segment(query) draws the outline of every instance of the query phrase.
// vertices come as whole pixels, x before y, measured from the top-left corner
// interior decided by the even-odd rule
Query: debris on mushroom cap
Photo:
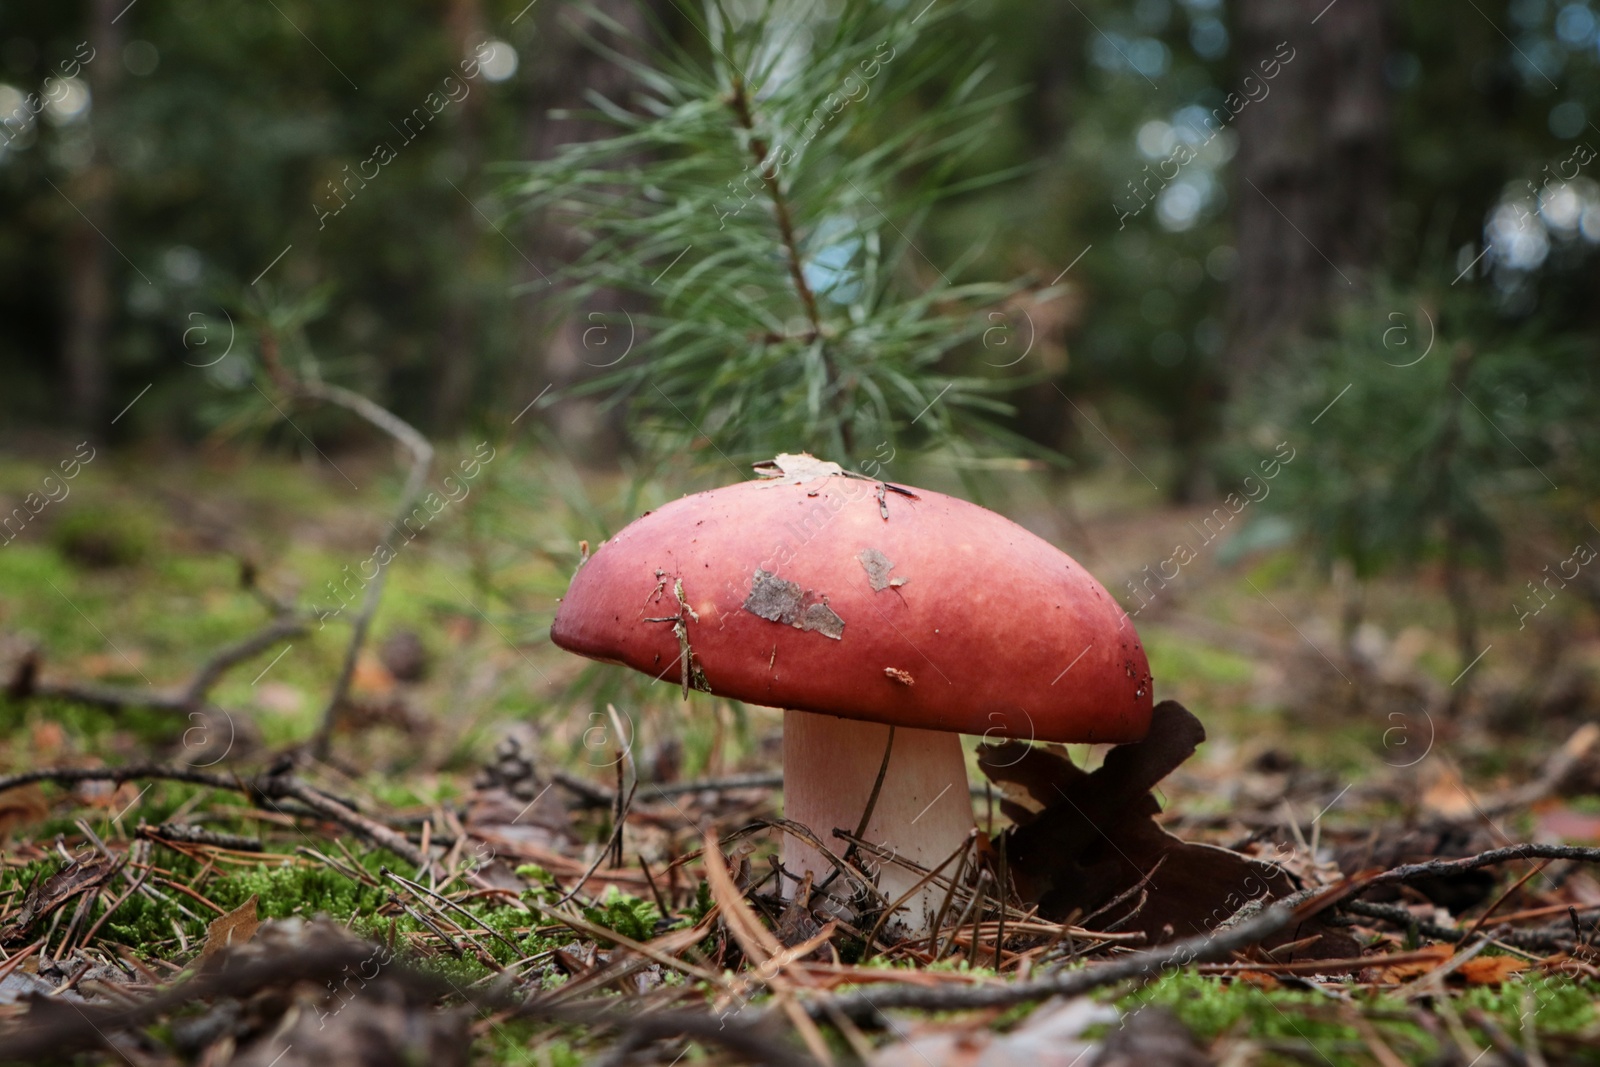
[[[798,629],[818,632],[835,640],[842,640],[844,620],[829,608],[825,596],[818,602],[807,602],[813,594],[803,590],[798,584],[780,578],[758,567],[753,578],[749,595],[742,606],[743,609],[769,621],[784,623]]]
[[[667,681],[699,688],[749,702],[911,727],[1038,740],[1124,742],[1145,736],[1153,703],[1148,661],[1131,622],[1106,590],[1069,556],[1004,517],[958,498],[854,476],[813,457],[783,455],[764,468],[765,477],[681,498],[632,523],[593,551],[561,603],[550,634],[559,647],[596,659],[622,663]],[[900,502],[883,518],[880,491],[889,488]]]
[[[906,579],[900,578],[890,580],[889,573],[895,565],[882,552],[874,548],[867,548],[856,556],[867,573],[869,583],[874,590],[881,591],[893,585],[903,585]]]
[[[796,484],[818,478],[845,475],[843,468],[836,462],[821,460],[807,453],[793,454],[781,453],[772,460],[757,464],[754,469],[759,477],[781,480],[780,484]]]

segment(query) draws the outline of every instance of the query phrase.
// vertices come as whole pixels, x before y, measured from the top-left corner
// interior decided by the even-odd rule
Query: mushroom
[[[1145,653],[1125,612],[1079,564],[1049,543],[995,512],[946,495],[846,475],[836,464],[785,454],[763,478],[686,496],[642,517],[605,542],[581,564],[551,626],[552,641],[563,649],[733,699],[784,709],[784,812],[837,855],[846,849],[833,830],[857,831],[888,750],[890,760],[863,836],[913,865],[932,870],[962,847],[975,827],[960,734],[1061,742],[1123,743],[1143,739],[1152,716],[1152,685]],[[809,871],[819,882],[833,870],[833,861],[804,839],[788,833],[783,844],[784,896],[792,896]],[[909,934],[927,933],[944,894],[930,885],[909,896],[895,920]],[[909,892],[922,876],[881,856],[876,862],[879,889],[890,902]]]

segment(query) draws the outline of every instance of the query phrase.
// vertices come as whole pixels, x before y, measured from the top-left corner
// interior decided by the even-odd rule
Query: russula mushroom
[[[1144,738],[1152,713],[1152,687],[1145,653],[1126,614],[1098,582],[1070,557],[1011,520],[951,496],[845,475],[836,464],[785,454],[761,478],[683,497],[629,524],[582,562],[552,624],[551,639],[563,649],[723,696],[784,709],[784,812],[840,855],[847,847],[832,831],[858,828],[888,746],[892,755],[864,837],[912,863],[931,870],[963,845],[974,825],[960,734],[1062,742],[1124,743]],[[791,896],[808,870],[820,882],[833,868],[824,855],[791,833],[783,839],[784,893]],[[943,894],[929,887],[912,896],[896,919],[909,933],[926,933]],[[876,867],[881,892],[892,902],[921,877],[894,862],[863,856],[863,867]]]

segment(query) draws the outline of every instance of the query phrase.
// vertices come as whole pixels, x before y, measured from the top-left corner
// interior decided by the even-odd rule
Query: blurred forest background
[[[1374,0],[1193,0],[725,5],[719,17],[681,2],[441,0],[356,7],[278,0],[220,5],[87,0],[0,5],[0,380],[8,554],[143,528],[105,500],[163,468],[242,488],[263,464],[299,461],[331,495],[366,463],[384,469],[384,440],[360,420],[295,395],[273,365],[368,396],[438,442],[441,458],[514,433],[538,463],[498,467],[505,513],[458,536],[511,545],[566,463],[571,541],[780,449],[810,448],[852,467],[983,496],[1080,554],[1146,627],[1201,590],[1194,576],[1265,559],[1277,570],[1233,572],[1231,589],[1303,581],[1329,625],[1306,640],[1339,676],[1377,666],[1409,623],[1439,636],[1423,706],[1460,708],[1459,675],[1502,628],[1528,651],[1507,715],[1588,691],[1552,667],[1590,629],[1600,581],[1587,564],[1600,462],[1596,361],[1600,230],[1600,17],[1586,0],[1387,4]],[[90,465],[106,492],[39,512],[24,503],[79,441],[116,458]],[[38,619],[22,589],[43,588],[14,561],[8,626]],[[585,513],[583,479],[623,471],[615,497]],[[485,596],[510,597],[486,555],[470,571]],[[151,544],[194,517],[175,507],[149,522]],[[767,156],[809,129],[803,162]],[[1247,590],[1268,631],[1285,613]],[[1377,576],[1421,584],[1373,593]],[[265,538],[270,518],[232,523]]]
[[[74,1004],[76,936],[178,970],[223,924],[322,913],[482,989],[503,989],[514,961],[535,989],[647,986],[609,938],[683,937],[658,962],[702,950],[716,848],[780,808],[781,715],[563,654],[547,638],[556,602],[592,548],[649,509],[803,449],[869,478],[954,493],[1002,512],[1078,559],[1132,614],[1161,699],[1181,700],[1207,727],[1207,744],[1158,788],[1164,829],[1238,849],[1290,848],[1305,884],[1518,842],[1600,841],[1600,0],[389,0],[0,0],[0,776],[0,943],[55,910],[38,958],[50,1005]],[[1595,1049],[1593,922],[1600,882],[1564,861],[1495,895],[1489,874],[1469,894],[1358,914],[1410,967],[1381,980],[1392,1002],[1288,978],[1169,975],[1147,989],[1207,1040],[1245,1035],[1307,1062],[1357,1062],[1361,1005],[1410,1051],[1459,1043],[1462,1065],[1480,1058],[1439,989],[1485,963],[1494,972],[1459,1003],[1509,1062],[1541,1062],[1534,1028]],[[919,979],[976,968],[1042,933],[989,915],[975,853],[976,892]],[[585,1063],[591,1038],[511,1021],[479,1032],[476,1062]],[[66,841],[123,849],[128,892],[94,881],[45,966],[70,893],[36,909],[36,893],[92,865],[57,866]],[[703,956],[721,1031],[740,988],[790,995],[738,934],[747,962],[735,986],[721,947]],[[658,1007],[702,986],[661,972],[607,1063],[630,1057]],[[1004,966],[1032,976],[1087,950],[1061,927]],[[376,991],[328,1032],[410,1033],[421,1012],[379,1016]],[[484,965],[389,889],[402,883],[449,925],[474,915],[501,948],[464,931]],[[457,878],[489,872],[500,887],[567,925],[534,927]],[[1470,959],[1503,929],[1561,956]],[[26,1010],[13,971],[28,948],[1,964],[0,1026]],[[972,796],[991,839],[1015,813],[987,784]],[[151,861],[150,829],[221,848]],[[430,880],[441,845],[458,905],[390,868]],[[728,853],[758,890],[766,878],[753,838]],[[134,892],[158,868],[187,903]],[[305,1012],[303,1063],[361,1059],[318,1049]],[[1059,851],[1072,867],[1101,846],[1086,832]],[[1116,767],[1098,746],[1072,746],[1076,767]],[[716,901],[728,930],[745,891],[729,882]],[[233,1049],[231,1021],[193,1040]],[[980,1029],[1017,1018],[986,1007]],[[1418,965],[1422,935],[1445,946]]]

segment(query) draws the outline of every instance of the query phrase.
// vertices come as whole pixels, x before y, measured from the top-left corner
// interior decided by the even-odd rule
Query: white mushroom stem
[[[958,734],[901,727],[895,729],[891,759],[863,838],[927,870],[939,866],[966,842],[974,825],[965,762]],[[843,855],[848,843],[833,836],[835,827],[854,833],[866,808],[881,765],[890,730],[888,726],[787,709],[784,722],[784,816],[811,829],[835,855]],[[946,891],[931,882],[908,899],[894,917],[904,932],[913,936],[929,934]],[[898,863],[862,852],[856,866],[875,876],[879,889],[893,903],[922,877]],[[820,883],[834,867],[814,846],[786,833],[781,851],[784,868],[799,879],[809,870]],[[793,896],[799,882],[784,879],[784,896]],[[833,886],[843,890],[850,884],[841,878]],[[955,863],[942,873],[953,877]]]

